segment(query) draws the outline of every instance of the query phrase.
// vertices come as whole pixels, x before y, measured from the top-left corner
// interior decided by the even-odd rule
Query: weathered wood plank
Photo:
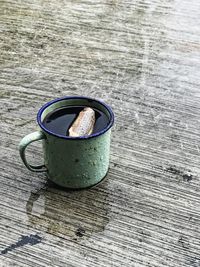
[[[66,1],[40,0],[28,1],[0,0],[0,136],[0,182],[1,204],[0,223],[0,266],[78,266],[107,266],[196,267],[200,266],[200,167],[200,103],[200,52],[200,5],[198,1],[163,1],[159,0],[147,1],[143,0],[127,1],[114,0],[88,1]],[[86,95],[102,99],[111,104],[116,115],[116,122],[113,132],[110,171],[106,180],[96,187],[88,190],[72,192],[60,190],[47,183],[45,174],[33,174],[26,170],[19,158],[17,145],[22,137],[37,128],[35,120],[36,114],[40,106],[49,100],[64,95]],[[41,145],[36,143],[26,152],[32,162],[40,162],[42,157]]]

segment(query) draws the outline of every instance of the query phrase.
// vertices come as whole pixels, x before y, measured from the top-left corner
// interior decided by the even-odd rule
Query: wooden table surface
[[[200,2],[196,0],[73,0],[0,0],[0,181],[0,267],[80,266],[97,267],[113,266],[154,267],[200,267]],[[70,192],[56,188],[49,184],[45,175],[32,173],[25,168],[19,157],[18,144],[23,136],[37,129],[36,116],[38,109],[49,100],[66,95],[82,95],[102,99],[113,107],[116,117],[112,138],[110,170],[106,179],[98,186],[87,190]],[[41,143],[37,143],[27,150],[29,160],[36,164],[42,161]]]

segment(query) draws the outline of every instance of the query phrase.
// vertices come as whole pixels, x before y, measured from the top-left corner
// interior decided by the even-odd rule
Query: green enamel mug
[[[110,141],[111,133],[111,128],[114,122],[114,115],[111,108],[104,103],[98,100],[86,97],[70,96],[72,97],[65,97],[57,99],[47,103],[43,106],[42,106],[37,115],[37,122],[41,129],[24,137],[19,144],[19,150],[22,161],[29,170],[36,172],[46,172],[49,179],[59,185],[68,188],[78,189],[85,188],[98,184],[107,174],[109,167]],[[97,109],[104,113],[108,118],[109,123],[105,128],[98,132],[87,136],[73,137],[60,135],[49,130],[44,126],[43,121],[48,114],[59,108],[66,107],[69,106],[85,106]],[[25,154],[26,147],[31,143],[38,140],[43,140],[43,144],[44,164],[37,166],[30,165],[27,161]]]

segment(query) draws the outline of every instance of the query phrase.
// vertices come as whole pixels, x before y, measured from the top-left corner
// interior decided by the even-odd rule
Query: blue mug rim
[[[43,130],[50,135],[52,135],[56,137],[68,140],[82,140],[89,139],[100,136],[101,135],[108,131],[113,125],[114,123],[114,114],[110,106],[109,106],[102,101],[97,99],[83,96],[64,96],[66,97],[57,98],[53,100],[48,102],[41,107],[38,112],[37,116],[37,120],[38,124],[41,128]],[[106,108],[110,115],[110,121],[107,127],[97,133],[86,136],[74,137],[68,136],[64,136],[53,132],[47,129],[43,124],[41,120],[41,116],[44,110],[51,105],[57,102],[65,100],[69,100],[67,99],[83,99],[91,101],[94,101],[100,104]]]

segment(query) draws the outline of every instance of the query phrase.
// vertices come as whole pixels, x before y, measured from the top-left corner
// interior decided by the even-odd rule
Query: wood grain
[[[0,160],[1,204],[0,221],[0,267],[18,266],[56,266],[86,266],[93,267],[97,266],[170,267],[200,267],[200,261],[200,122],[200,27],[200,3],[196,1],[136,0],[132,1],[110,0],[91,1],[41,0],[0,0]],[[65,95],[84,95],[102,99],[112,106],[116,116],[116,121],[112,137],[110,170],[106,179],[98,186],[88,190],[71,192],[62,190],[47,183],[46,175],[30,173],[23,165],[19,158],[18,143],[23,136],[37,129],[35,117],[40,106],[50,100]],[[41,143],[35,143],[27,152],[30,162],[39,163],[42,158]],[[31,243],[34,236],[39,237],[35,243]]]

